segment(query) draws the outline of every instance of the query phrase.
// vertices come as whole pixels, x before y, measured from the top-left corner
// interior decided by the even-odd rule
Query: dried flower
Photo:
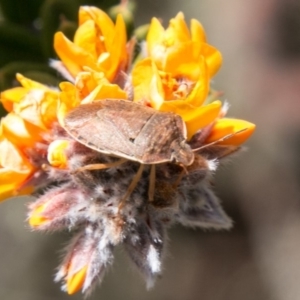
[[[144,277],[149,287],[153,285],[156,277],[161,271],[168,227],[177,222],[189,226],[205,228],[228,229],[233,224],[221,207],[210,186],[212,176],[222,158],[238,150],[240,146],[254,131],[255,125],[243,120],[224,118],[227,109],[219,100],[209,101],[213,94],[210,90],[209,81],[221,65],[221,53],[207,43],[203,28],[198,21],[192,20],[189,32],[181,12],[171,21],[166,31],[157,19],[152,20],[147,39],[147,55],[131,63],[128,57],[134,57],[132,43],[127,41],[123,18],[119,15],[115,25],[105,13],[95,7],[81,7],[79,14],[79,27],[72,43],[61,33],[56,33],[54,45],[61,62],[55,62],[62,72],[72,82],[61,82],[59,91],[18,75],[18,79],[22,86],[1,92],[1,101],[9,113],[1,120],[0,135],[0,198],[4,199],[19,193],[32,193],[34,189],[38,190],[38,199],[29,205],[28,221],[33,230],[76,230],[76,234],[66,250],[66,255],[54,280],[63,282],[63,289],[72,294],[80,290],[86,294],[90,293],[96,282],[101,281],[106,270],[112,264],[114,247],[122,242],[131,259]],[[184,166],[173,161],[174,154],[162,161],[155,159],[163,134],[165,129],[160,123],[162,134],[150,130],[143,143],[154,158],[152,164],[140,164],[133,154],[129,158],[120,142],[116,152],[109,151],[109,144],[118,141],[135,142],[131,135],[138,134],[137,123],[147,127],[152,121],[132,111],[130,119],[120,118],[121,111],[106,111],[101,115],[96,111],[79,116],[77,123],[79,127],[91,121],[91,117],[103,117],[101,128],[89,127],[94,131],[85,133],[89,138],[65,130],[65,122],[73,109],[82,105],[101,101],[105,98],[134,100],[136,106],[150,106],[155,116],[155,110],[174,113],[181,121],[180,134],[183,140],[176,140],[177,144],[183,143],[181,150],[194,154]],[[99,150],[91,141],[98,136],[105,136],[105,142]],[[157,146],[148,143],[154,135]]]

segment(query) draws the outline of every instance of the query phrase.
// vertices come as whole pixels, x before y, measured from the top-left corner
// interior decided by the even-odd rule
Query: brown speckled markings
[[[169,112],[161,112],[149,107],[125,100],[112,100],[100,100],[96,102],[79,106],[72,110],[66,117],[64,121],[64,127],[69,134],[78,141],[90,148],[102,153],[126,158],[133,161],[137,161],[143,164],[154,164],[173,161],[188,165],[192,164],[194,159],[194,155],[190,147],[186,142],[186,127],[181,117]]]

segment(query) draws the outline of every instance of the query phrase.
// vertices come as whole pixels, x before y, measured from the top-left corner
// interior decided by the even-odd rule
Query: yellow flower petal
[[[77,95],[77,91],[74,85],[68,82],[61,82],[59,86],[62,91],[59,96],[59,101],[58,105],[57,116],[59,123],[63,126],[64,122],[63,121],[65,117],[66,114],[73,108],[79,105],[80,103],[80,99]]]
[[[138,102],[139,101],[143,99],[149,99],[150,95],[150,89],[149,89],[152,79],[153,73],[152,64],[152,60],[149,58],[141,60],[137,63],[132,71],[132,82],[134,89],[134,101]]]
[[[22,188],[28,179],[33,173],[35,169],[21,151],[2,134],[1,132],[0,143],[0,201],[7,199],[7,198],[22,194],[29,194],[34,189],[31,187]]]
[[[106,49],[110,49],[113,45],[112,42],[114,35],[115,26],[113,22],[107,14],[103,11],[96,7],[90,6],[81,6],[79,12],[79,26],[80,26],[87,21],[92,20],[96,23],[99,29],[101,29],[101,36],[104,42],[105,46]]]
[[[46,223],[48,220],[46,217],[42,216],[43,210],[44,212],[46,205],[47,207],[47,203],[45,203],[35,208],[31,213],[28,220],[30,226],[34,228],[34,227],[38,227]]]
[[[47,159],[51,166],[62,169],[66,168],[68,165],[67,157],[66,154],[66,150],[69,145],[70,142],[67,140],[55,140],[49,145],[48,150]]]
[[[208,68],[210,78],[214,76],[220,68],[222,63],[222,56],[220,52],[215,48],[208,44],[204,44],[202,48],[202,54],[205,58],[206,63]]]
[[[16,76],[17,79],[23,87],[29,90],[32,89],[37,89],[48,90],[48,87],[40,83],[35,81],[28,78],[27,78],[21,74],[17,73]]]
[[[147,36],[147,45],[148,55],[152,55],[152,52],[155,51],[155,48],[157,44],[162,44],[164,39],[164,32],[165,32],[164,28],[161,23],[157,18],[152,18],[149,28]]]
[[[62,32],[57,32],[54,37],[54,47],[57,54],[63,62],[70,73],[75,78],[77,74],[81,71],[83,66],[88,66],[95,69],[96,67],[96,63],[94,59],[93,60],[93,55],[86,51],[82,48],[73,43],[68,39],[64,35]]]
[[[180,11],[175,17],[170,20],[169,26],[166,30],[165,34],[166,36],[166,40],[173,41],[174,41],[174,44],[180,42],[180,43],[189,41],[191,37],[190,34],[189,30],[185,22],[184,18],[184,14]]]
[[[114,84],[104,84],[99,86],[99,89],[94,99],[97,100],[106,99],[110,98],[111,99],[127,99],[127,95],[126,92],[121,89],[118,85]],[[83,99],[82,103],[85,103]]]
[[[219,115],[222,105],[221,101],[214,101],[214,102],[205,106],[199,107],[194,109],[182,116],[186,124],[187,128],[187,139],[189,140],[196,132],[215,121]]]
[[[18,103],[14,104],[14,111],[21,117],[28,122],[33,124],[40,128],[45,130],[51,128],[53,123],[57,120],[57,116],[58,92],[53,90],[47,89],[30,89],[27,93],[23,99]]]
[[[69,295],[71,295],[79,291],[82,287],[84,283],[86,276],[87,270],[87,266],[85,266],[74,274],[70,275],[68,275],[67,280],[67,291]]]
[[[127,63],[127,59],[126,42],[127,42],[126,27],[124,20],[121,14],[120,13],[117,17],[116,21],[114,37],[112,44],[108,49],[111,55],[111,65],[107,72],[105,72],[106,77],[111,81],[113,80],[119,68],[121,70],[125,68]]]
[[[100,53],[105,51],[105,47],[103,43],[104,42],[97,38],[97,30],[95,22],[93,20],[89,20],[84,23],[80,26],[78,28],[74,36],[74,44],[79,47],[83,49],[87,52],[92,56],[94,61],[96,61],[98,57],[98,53],[100,52]]]
[[[22,186],[26,181],[31,174],[30,172],[22,173],[17,172],[3,168],[0,167],[0,201],[2,201],[14,196],[21,195],[25,195],[29,194],[33,191],[33,187],[27,187],[23,189],[21,189]]]
[[[107,79],[102,72],[96,72],[86,67],[86,72],[81,72],[77,77],[75,85],[77,89],[78,95],[81,99],[81,104],[89,103],[95,100],[108,99],[106,98],[123,99],[127,99],[127,95],[125,91],[121,89],[119,85],[110,83]]]
[[[26,174],[28,175],[34,171],[34,168],[29,161],[21,151],[11,142],[7,139],[3,138],[0,141],[0,167],[12,171],[19,173]]]
[[[17,103],[26,95],[27,91],[25,88],[21,87],[17,87],[15,88],[9,89],[2,92],[1,93],[1,101],[5,109],[9,112],[13,110],[13,107],[14,103]]]
[[[18,115],[12,112],[1,120],[2,131],[3,135],[11,141],[15,145],[20,149],[24,147],[33,147],[37,142],[42,140],[42,133],[41,129],[34,125],[28,122],[23,119]]]
[[[186,98],[186,102],[190,103],[194,106],[197,107],[202,105],[206,99],[209,91],[209,81],[207,67],[206,69],[205,65],[203,58],[200,63],[202,64],[201,67],[201,75],[198,79],[190,93]]]
[[[219,140],[228,135],[233,134],[233,136],[223,141],[221,141],[217,144],[224,145],[239,145],[243,143],[251,136],[255,129],[255,125],[254,124],[244,120],[226,118],[222,119],[219,119],[215,124],[212,129],[211,133],[205,143],[210,143]]]
[[[201,59],[202,59],[200,51],[200,44],[195,42],[190,41],[188,42],[182,43],[175,47],[169,48],[164,61],[163,70],[166,72],[172,73],[174,77],[186,77],[192,80],[197,81],[201,73]]]
[[[191,22],[191,27],[190,25],[191,31],[191,35],[192,41],[203,43],[207,42],[206,41],[206,36],[205,31],[202,25],[198,20],[194,19],[192,19]]]

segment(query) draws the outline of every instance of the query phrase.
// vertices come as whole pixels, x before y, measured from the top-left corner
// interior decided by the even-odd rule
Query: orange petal
[[[110,59],[104,62],[109,62],[109,66],[105,66],[99,59],[97,64],[104,73],[108,80],[112,82],[114,79],[118,70],[120,69],[124,69],[127,63],[127,59],[126,42],[127,42],[126,27],[125,23],[121,14],[117,16],[116,22],[114,36],[112,43],[106,51],[110,54]]]
[[[15,196],[20,195],[24,195],[29,194],[33,191],[33,187],[28,187],[24,189],[20,190],[20,188],[24,182],[26,182],[27,178],[32,174],[30,172],[20,173],[0,167],[0,201],[2,201]]]
[[[103,11],[96,7],[90,6],[81,6],[79,12],[79,25],[81,25],[85,22],[89,20],[93,20],[97,25],[101,34],[101,35],[104,39],[105,48],[110,49],[112,45],[112,41],[114,36],[115,26],[113,22],[107,14]]]
[[[251,136],[254,131],[256,126],[252,123],[248,122],[244,120],[224,118],[218,120],[213,127],[211,132],[208,138],[205,143],[210,143],[221,139],[228,135],[233,134],[233,136],[224,140],[219,142],[218,144],[223,145],[239,145],[243,143]]]
[[[57,116],[59,123],[63,126],[64,122],[63,121],[66,114],[73,108],[79,105],[80,104],[80,100],[77,96],[77,91],[74,85],[68,82],[63,82],[59,85],[62,92],[60,93],[59,100],[58,108],[57,112]]]
[[[209,91],[209,82],[208,73],[203,57],[200,62],[199,61],[201,72],[201,73],[194,87],[190,93],[185,100],[187,102],[191,104],[196,107],[201,106],[206,99]]]
[[[18,73],[16,76],[17,79],[23,87],[30,90],[31,89],[39,89],[48,90],[49,88],[47,86],[40,83],[32,80]]]
[[[11,142],[7,139],[3,138],[0,142],[0,167],[2,167],[5,169],[19,173],[30,175],[34,170],[34,168],[22,152]]]
[[[51,128],[53,123],[57,120],[56,114],[57,110],[58,96],[58,92],[50,89],[31,89],[22,100],[18,103],[14,105],[14,111],[21,117],[28,122],[33,124],[42,129],[47,129]]]
[[[165,94],[163,84],[158,70],[155,64],[152,61],[152,66],[153,76],[152,76],[149,88],[150,102],[152,107],[158,110],[160,110],[164,102],[165,104],[164,98],[165,100]]]
[[[95,62],[92,55],[80,47],[76,45],[66,38],[62,32],[57,32],[54,37],[54,47],[57,54],[60,58],[68,70],[74,78],[82,70],[82,66],[88,66],[92,68],[96,69]]]
[[[206,41],[206,36],[205,31],[201,23],[195,19],[192,19],[191,22],[191,27],[190,25],[191,31],[191,35],[192,41],[203,43],[207,42]]]
[[[117,84],[103,84],[99,86],[101,87],[100,88],[94,100],[111,98],[116,99],[127,99],[127,95],[125,91],[120,88]]]
[[[45,203],[35,208],[31,213],[28,220],[30,226],[33,227],[38,227],[48,221],[48,219],[43,216],[42,215],[43,211],[44,211],[47,204],[48,203]]]
[[[98,34],[96,28],[95,22],[93,20],[89,20],[84,23],[80,26],[78,28],[74,36],[74,44],[83,49],[87,52],[92,56],[94,60],[97,60],[98,54],[98,52],[104,52],[105,48],[103,44],[97,35]]]
[[[164,28],[161,23],[157,18],[152,18],[147,36],[146,41],[147,39],[147,43],[148,55],[151,56],[152,56],[154,50],[157,44],[163,43],[164,37],[164,32],[165,32]]]
[[[79,291],[82,287],[84,283],[86,276],[87,270],[87,266],[84,267],[74,274],[70,275],[68,275],[67,280],[67,291],[69,295],[71,295]]]
[[[96,69],[104,73],[108,80],[112,82],[115,78],[118,71],[123,70],[127,65],[127,56],[126,44],[127,40],[126,31],[126,26],[121,13],[117,17],[115,26],[106,13],[96,8],[84,7],[80,11],[80,18],[86,22],[88,22],[91,18],[97,25],[97,36],[93,44],[97,43],[95,47],[97,51]]]
[[[67,160],[66,151],[67,147],[68,147],[70,142],[67,140],[55,140],[49,145],[48,150],[47,159],[50,164],[54,167],[62,169],[66,168],[68,164]]]
[[[170,48],[169,48],[165,57],[163,66],[162,67],[165,72],[172,73],[173,77],[185,77],[191,80],[196,81],[199,77],[201,73],[201,64],[199,64],[200,54],[200,50],[199,43],[188,41],[190,42],[185,42]]]
[[[180,11],[175,17],[170,20],[169,26],[166,31],[165,35],[167,40],[170,40],[174,41],[173,44],[178,43],[186,42],[190,40],[191,38],[189,30],[184,19],[184,14]]]
[[[132,71],[132,81],[134,92],[134,101],[139,101],[143,99],[149,99],[150,95],[150,85],[153,75],[152,64],[152,60],[149,58],[147,58],[142,60],[137,63]]]
[[[35,143],[42,140],[41,136],[42,132],[40,128],[26,121],[16,114],[12,112],[2,119],[1,122],[3,135],[11,141],[15,145],[20,148],[25,147],[34,147]]]
[[[219,115],[222,105],[221,101],[217,100],[205,106],[196,108],[192,110],[188,113],[186,113],[182,116],[186,124],[187,128],[187,138],[188,140],[199,130],[215,121]]]
[[[5,109],[9,112],[13,110],[13,107],[14,103],[17,103],[26,95],[27,91],[25,88],[21,87],[17,87],[15,88],[9,89],[2,92],[1,93],[1,101]]]
[[[210,78],[214,76],[220,68],[222,63],[222,57],[221,53],[217,49],[212,46],[208,44],[203,44],[202,50],[202,54],[205,58],[205,60],[207,64],[208,69]]]

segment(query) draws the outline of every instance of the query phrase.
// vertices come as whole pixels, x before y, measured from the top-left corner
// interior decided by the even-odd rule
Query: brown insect
[[[64,127],[71,136],[81,143],[88,147],[105,154],[121,157],[144,164],[155,164],[172,161],[180,163],[184,165],[190,165],[193,161],[194,155],[190,147],[186,142],[186,127],[181,117],[170,112],[161,112],[149,107],[125,100],[103,100],[92,103],[78,106],[67,115],[64,121]]]
[[[174,162],[184,166],[190,166],[194,161],[194,150],[186,142],[186,127],[184,122],[181,117],[171,112],[161,112],[149,107],[125,100],[103,100],[87,104],[81,105],[69,112],[64,120],[64,128],[73,138],[82,144],[101,153],[119,157],[122,159],[110,164],[97,164],[87,165],[76,170],[76,172],[86,170],[103,169],[112,167],[123,163],[127,160],[136,161],[142,164],[119,205],[123,206],[126,199],[132,192],[140,179],[143,171],[144,165],[151,165],[149,191],[149,200],[152,201],[154,196],[155,180],[155,164],[167,162]]]

